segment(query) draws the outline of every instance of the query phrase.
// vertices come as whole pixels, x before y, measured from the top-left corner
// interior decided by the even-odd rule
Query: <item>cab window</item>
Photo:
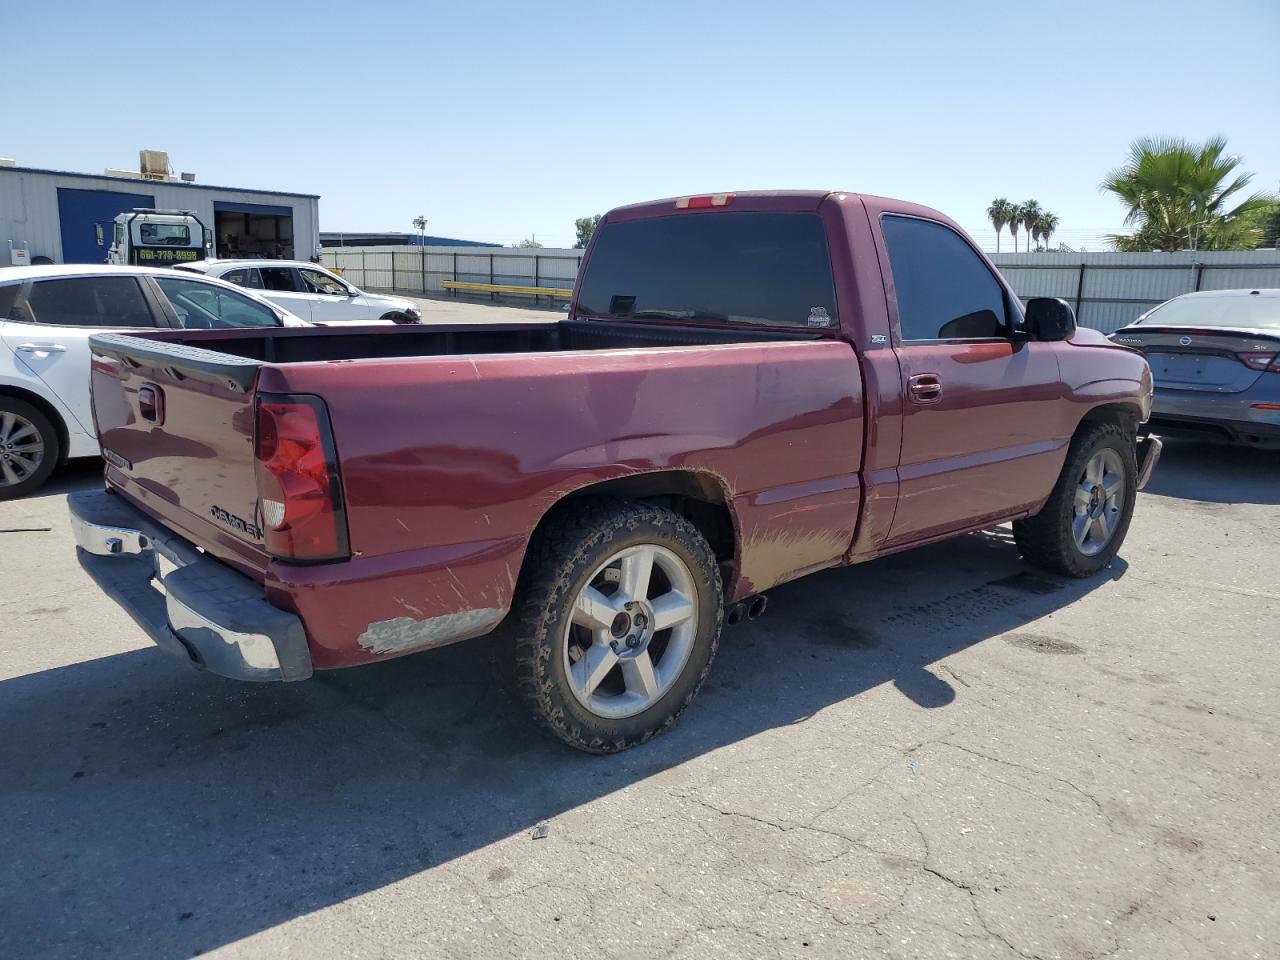
[[[156,282],[173,308],[181,327],[189,329],[210,329],[234,327],[270,327],[283,326],[280,317],[271,309],[240,294],[209,283],[175,277],[155,277]]]
[[[306,269],[300,269],[300,273],[305,289],[310,293],[341,296],[346,296],[348,291],[344,285],[335,278],[318,270]]]
[[[888,215],[881,218],[882,230],[888,251],[896,297],[901,336],[904,341],[929,340],[959,340],[1001,338],[1009,336],[1004,289],[969,244],[951,229],[939,223],[910,217]]]

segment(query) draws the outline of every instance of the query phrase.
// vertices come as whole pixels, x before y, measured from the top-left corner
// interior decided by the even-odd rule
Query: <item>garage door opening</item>
[[[225,259],[242,257],[257,258],[293,259],[295,255],[292,209],[288,207],[224,202],[214,202],[216,256]]]

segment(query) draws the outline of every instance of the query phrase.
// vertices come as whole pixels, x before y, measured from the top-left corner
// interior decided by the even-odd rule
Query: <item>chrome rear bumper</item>
[[[194,547],[190,542],[159,526],[119,496],[102,491],[72,493],[67,499],[80,564],[105,592],[120,604],[157,645],[201,668],[229,678],[253,681],[299,680],[311,677],[313,665],[300,619],[266,602],[261,586]]]

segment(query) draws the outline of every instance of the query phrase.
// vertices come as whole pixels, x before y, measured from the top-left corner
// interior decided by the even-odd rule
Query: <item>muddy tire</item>
[[[671,727],[702,686],[718,647],[722,615],[722,587],[713,551],[694,525],[667,509],[638,502],[584,499],[568,505],[544,525],[531,544],[513,613],[510,665],[512,687],[543,729],[576,749],[599,754],[617,752],[642,743]]]
[[[1113,560],[1126,536],[1135,504],[1137,470],[1135,438],[1133,432],[1113,423],[1091,423],[1083,425],[1072,439],[1063,470],[1044,508],[1035,516],[1013,523],[1014,538],[1025,560],[1048,571],[1072,577],[1087,577],[1103,569]]]
[[[38,408],[14,397],[0,396],[0,501],[28,495],[43,485],[55,469],[61,454],[59,433],[48,417]]]

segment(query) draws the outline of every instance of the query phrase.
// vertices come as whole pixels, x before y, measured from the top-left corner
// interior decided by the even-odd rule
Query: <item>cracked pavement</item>
[[[13,957],[698,958],[1272,958],[1280,955],[1280,814],[1276,803],[1280,694],[1280,455],[1170,442],[1150,490],[1142,494],[1123,557],[1099,578],[1071,583],[1028,570],[1001,529],[846,570],[824,572],[775,590],[765,619],[728,630],[707,686],[674,731],[615,758],[578,755],[540,738],[491,681],[486,645],[476,642],[293,685],[243,685],[195,673],[159,651],[76,568],[63,495],[97,483],[96,465],[73,465],[40,497],[0,504],[0,731],[0,812],[5,868],[0,873],[0,956]]]

